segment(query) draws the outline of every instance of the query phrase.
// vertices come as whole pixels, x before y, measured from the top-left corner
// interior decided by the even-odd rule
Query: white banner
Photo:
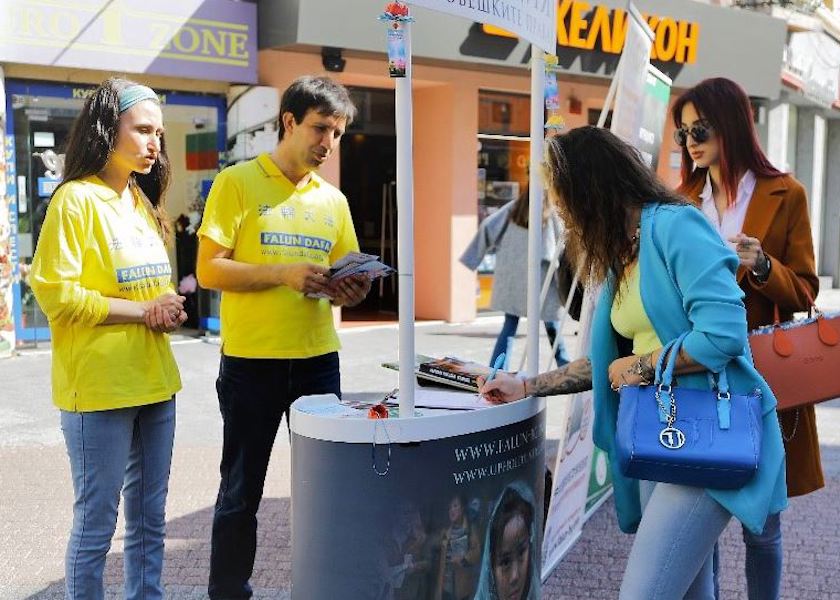
[[[12,288],[14,267],[11,252],[11,229],[12,223],[9,199],[6,194],[7,186],[7,174],[8,170],[5,161],[7,155],[5,134],[6,128],[6,98],[4,84],[4,72],[0,66],[0,358],[10,356],[15,347],[15,335]]]
[[[549,510],[546,520],[542,552],[543,561],[542,578],[546,579],[579,536],[587,515],[588,499],[590,495],[603,495],[601,491],[591,490],[594,444],[592,439],[593,401],[592,392],[583,392],[564,400],[571,402],[566,417],[566,430],[558,450],[553,476],[553,485]],[[591,326],[597,300],[600,295],[600,287],[590,287],[584,296],[579,325],[577,356],[581,357],[589,354]],[[608,482],[600,482],[603,486]]]
[[[557,46],[557,0],[406,0],[411,4],[465,18],[475,22],[497,26],[507,30],[529,41],[550,54],[554,54]]]
[[[552,495],[544,533],[542,554],[543,558],[543,581],[547,578],[561,559],[579,537],[585,518],[585,509],[590,476],[593,445],[592,438],[592,395],[590,391],[572,396],[566,427],[566,432],[557,451],[557,457],[553,474],[553,489],[544,493]]]
[[[654,37],[652,31],[634,5],[630,4],[628,8],[628,25],[625,44],[620,61],[620,66],[615,76],[617,80],[617,88],[612,120],[611,131],[628,143],[634,144],[638,137],[643,116],[642,105],[652,44]]]

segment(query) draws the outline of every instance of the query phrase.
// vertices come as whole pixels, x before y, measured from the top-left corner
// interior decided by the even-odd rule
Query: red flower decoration
[[[373,419],[381,419],[389,417],[388,409],[382,404],[377,404],[370,407],[368,413],[368,418]]]
[[[408,6],[403,4],[400,2],[391,2],[386,5],[385,9],[385,13],[396,16],[408,17],[409,12]]]

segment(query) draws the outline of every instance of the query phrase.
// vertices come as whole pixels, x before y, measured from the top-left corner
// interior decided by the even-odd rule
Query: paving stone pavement
[[[49,353],[43,348],[0,363],[0,575],[0,600],[63,598],[63,558],[71,517],[71,482],[57,415],[49,400]],[[216,345],[187,338],[175,339],[174,347],[185,386],[178,399],[178,426],[167,510],[168,526],[164,579],[168,599],[205,598],[212,508],[218,483],[218,463],[221,446],[221,427],[214,387],[219,352]],[[785,580],[783,597],[800,600],[840,599],[840,579],[835,575],[840,564],[840,521],[836,500],[840,495],[840,400],[820,405],[818,415],[827,487],[812,495],[794,500],[782,519],[785,542]],[[615,599],[632,538],[618,531],[612,501],[607,501],[587,524],[580,539],[543,587],[544,599]],[[290,597],[289,444],[287,435],[278,435],[260,511],[259,548],[253,581],[257,598],[286,599]],[[345,394],[350,397],[381,395],[397,385],[394,373],[371,366],[396,357],[397,334],[394,329],[343,331],[342,371]],[[485,361],[502,320],[491,318],[464,325],[433,324],[417,328],[417,352],[454,355]],[[740,527],[732,523],[722,538],[722,599],[746,600]],[[107,598],[121,598],[123,525],[121,519],[106,568]],[[549,457],[563,434],[563,401],[553,400],[548,408]],[[571,329],[567,328],[566,343],[572,343]],[[521,337],[516,350],[525,346]]]

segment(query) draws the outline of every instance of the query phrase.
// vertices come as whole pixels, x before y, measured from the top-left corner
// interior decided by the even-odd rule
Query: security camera
[[[323,47],[321,52],[322,58],[322,64],[325,70],[331,72],[341,72],[345,69],[346,61],[342,56],[342,52],[341,48]]]

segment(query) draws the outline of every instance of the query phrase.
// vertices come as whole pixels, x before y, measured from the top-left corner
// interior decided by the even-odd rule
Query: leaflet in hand
[[[387,276],[397,272],[396,270],[380,261],[378,256],[359,252],[350,252],[332,265],[330,269],[330,285],[346,277],[361,274],[367,276],[372,281],[378,278]],[[322,293],[307,294],[307,297],[314,298],[333,298],[328,292],[320,292]]]

